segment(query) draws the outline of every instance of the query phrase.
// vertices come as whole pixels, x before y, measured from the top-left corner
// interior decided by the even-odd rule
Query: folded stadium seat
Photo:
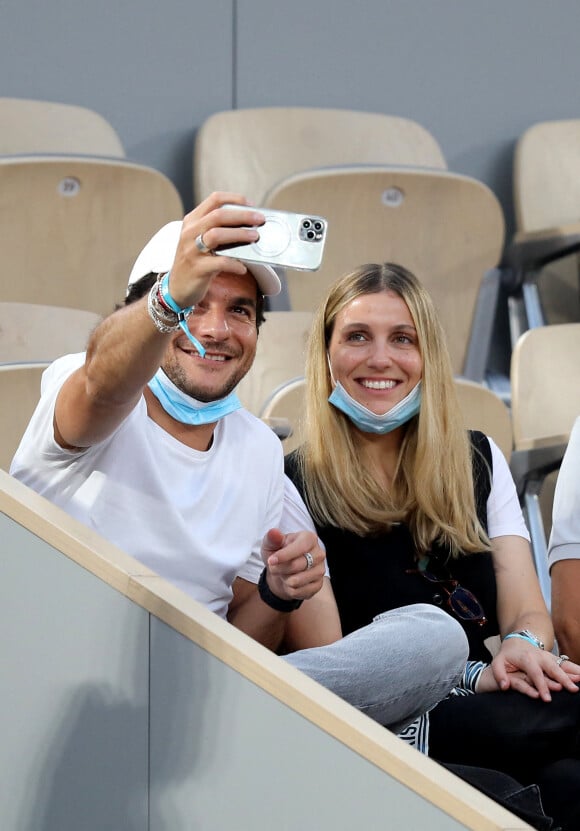
[[[513,447],[513,433],[510,410],[503,400],[487,386],[462,378],[455,379],[457,393],[464,424],[467,429],[480,430],[493,439],[503,453],[509,463]]]
[[[0,284],[0,300],[62,306],[88,310],[100,315],[107,315],[123,300],[130,271],[137,254],[156,230],[169,221],[184,217],[181,199],[172,181],[156,170],[121,159],[56,155],[0,157],[0,247],[4,258]]]
[[[266,193],[278,182],[295,173],[315,168],[346,164],[378,164],[417,165],[445,169],[446,163],[439,144],[426,128],[409,119],[389,115],[341,109],[306,107],[264,107],[218,112],[208,118],[197,131],[194,145],[193,178],[195,201],[199,202],[213,191],[222,190],[242,193],[255,205],[261,205]]]
[[[580,250],[580,119],[536,123],[526,130],[517,141],[514,159],[513,186],[516,232],[505,255],[506,272],[505,291],[507,296],[512,346],[526,329],[552,322],[562,323],[580,320],[580,301],[577,257],[573,255]]]
[[[40,397],[40,385],[42,373],[49,364],[45,362],[28,362],[30,363],[0,364],[0,400],[4,403],[0,410],[0,468],[8,471],[13,457]]]
[[[462,378],[456,378],[455,383],[464,425],[468,429],[479,430],[492,437],[509,462],[512,449],[513,437],[509,410],[501,398],[487,387]],[[266,401],[258,414],[268,424],[279,431],[283,442],[284,452],[289,453],[304,441],[305,378],[301,376],[289,380],[279,386]]]
[[[260,418],[279,434],[282,442],[285,455],[291,452],[303,443],[304,437],[305,395],[306,388],[304,376],[298,376],[284,382],[274,390],[264,403],[259,413]]]
[[[547,565],[547,541],[550,529],[552,500],[555,481],[574,421],[580,412],[580,322],[539,327],[527,331],[517,341],[511,357],[512,417],[514,440],[511,467],[530,532],[534,559],[545,601],[550,604],[550,589]]]
[[[113,127],[102,115],[88,108],[56,102],[0,97],[0,154],[51,153],[78,154],[124,157],[125,152],[119,136]]]
[[[0,363],[51,361],[60,356],[69,353],[84,351],[90,333],[102,319],[100,315],[86,310],[29,303],[0,302]]]
[[[340,276],[366,262],[396,262],[413,271],[429,290],[439,311],[447,335],[454,371],[476,381],[481,379],[465,367],[468,348],[478,356],[490,349],[490,337],[495,310],[491,302],[480,303],[480,289],[484,275],[496,266],[500,258],[504,237],[504,219],[498,200],[489,188],[477,180],[443,170],[364,165],[331,168],[289,176],[266,194],[264,206],[285,210],[298,210],[323,216],[328,220],[328,231],[322,266],[317,272],[287,271],[287,287],[292,309],[314,310],[329,286]]]
[[[266,311],[266,320],[260,329],[255,360],[250,370],[238,386],[236,391],[244,406],[255,415],[259,415],[266,400],[278,386],[296,376],[304,374],[305,364],[305,347],[312,323],[313,313],[309,311]]]

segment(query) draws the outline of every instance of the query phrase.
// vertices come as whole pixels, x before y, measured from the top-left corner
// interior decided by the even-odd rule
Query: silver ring
[[[306,569],[304,570],[308,570],[312,568],[314,564],[314,560],[312,555],[309,551],[308,552],[304,554],[304,556],[306,560]]]
[[[207,247],[203,240],[203,235],[199,234],[195,240],[195,244],[199,251],[204,254],[214,254],[213,250]]]
[[[564,654],[561,654],[557,659],[557,665],[560,666],[564,662],[570,660],[568,656]]]

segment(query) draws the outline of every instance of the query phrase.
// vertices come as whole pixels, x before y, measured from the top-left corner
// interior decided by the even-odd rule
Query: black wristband
[[[292,600],[288,600],[280,598],[271,591],[268,585],[266,578],[267,569],[264,568],[259,578],[258,587],[259,594],[262,601],[275,610],[281,612],[287,613],[295,610],[299,608],[303,601],[300,599]]]

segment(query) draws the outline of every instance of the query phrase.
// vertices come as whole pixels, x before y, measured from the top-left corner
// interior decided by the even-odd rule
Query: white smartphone
[[[255,242],[243,245],[221,246],[215,249],[216,254],[231,257],[245,261],[261,263],[298,270],[313,271],[320,267],[326,238],[327,221],[319,216],[282,211],[266,208],[253,208],[265,216],[265,224],[256,228],[261,237]],[[227,205],[226,207],[241,210],[247,210],[247,206]]]

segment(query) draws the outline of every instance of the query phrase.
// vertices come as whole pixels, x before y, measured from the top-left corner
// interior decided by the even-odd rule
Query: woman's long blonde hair
[[[453,555],[490,549],[489,540],[477,517],[474,494],[470,443],[461,418],[445,336],[430,296],[414,275],[401,266],[386,263],[364,265],[342,278],[333,285],[316,313],[308,344],[306,371],[307,395],[305,426],[306,441],[298,452],[298,462],[304,479],[306,502],[316,522],[344,528],[359,535],[376,534],[389,529],[394,522],[408,523],[419,554],[427,552],[435,540],[447,546]],[[416,328],[422,360],[422,400],[420,413],[408,423],[391,489],[387,492],[362,460],[356,430],[348,418],[327,401],[332,389],[327,354],[337,314],[356,297],[384,291],[395,292],[406,303]]]

